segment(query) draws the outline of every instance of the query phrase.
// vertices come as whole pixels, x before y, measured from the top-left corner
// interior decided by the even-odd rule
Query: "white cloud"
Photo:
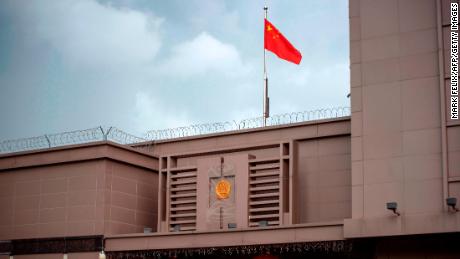
[[[61,0],[59,1],[47,1],[33,2],[27,7],[28,19],[33,22],[29,24],[34,33],[40,38],[52,46],[66,61],[75,66],[101,68],[108,66],[112,68],[144,64],[151,61],[156,55],[161,45],[159,28],[163,20],[150,14],[124,8],[118,8],[108,5],[104,5],[92,0],[83,0],[77,1]]]
[[[172,50],[172,56],[166,61],[162,70],[162,74],[169,74],[174,77],[178,75],[186,77],[206,75],[208,73],[218,73],[224,76],[233,77],[237,76],[240,77],[249,73],[252,67],[243,62],[238,51],[233,45],[222,42],[206,32],[203,32],[191,40],[184,42],[176,46]]]
[[[136,117],[135,115],[134,121],[136,129],[140,132],[146,132],[149,130],[156,129],[171,128],[188,125],[190,122],[187,118],[187,114],[182,111],[178,111],[166,110],[164,106],[163,106],[150,95],[145,92],[140,91],[136,93],[135,110]]]
[[[0,20],[5,21],[0,27],[1,49],[8,54],[1,57],[2,64],[6,64],[8,73],[0,74],[0,88],[7,89],[0,97],[0,110],[17,112],[0,113],[0,117],[9,124],[0,133],[8,132],[8,138],[34,135],[33,131],[52,132],[89,127],[100,124],[116,126],[140,134],[148,130],[260,116],[262,108],[262,57],[263,35],[262,12],[260,3],[243,1],[229,2],[209,0],[172,1],[117,1],[75,0],[43,0],[39,1],[5,0],[0,2]],[[320,9],[307,1],[294,1],[293,3],[274,6],[271,16],[289,38],[302,52],[304,59],[298,67],[269,54],[268,64],[271,110],[273,114],[346,104],[350,101],[345,97],[349,90],[347,19],[346,5],[325,4]],[[331,14],[343,13],[333,29],[317,31],[319,24]],[[36,121],[33,127],[23,127],[22,123],[28,120]],[[300,10],[311,10],[308,16]],[[319,10],[319,15],[310,16]]]

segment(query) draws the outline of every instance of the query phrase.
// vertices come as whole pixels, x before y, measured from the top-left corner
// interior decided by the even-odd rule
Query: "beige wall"
[[[157,181],[156,169],[141,167],[148,156],[136,152],[120,157],[113,155],[128,150],[109,145],[92,144],[83,146],[72,147],[46,152],[30,152],[13,155],[0,156],[0,225],[0,240],[46,237],[80,236],[125,233],[142,232],[144,225],[156,229],[156,203]],[[153,168],[153,163],[156,158],[150,157]],[[91,158],[91,153],[95,159]]]
[[[158,162],[156,158],[121,146],[108,143],[94,143],[40,151],[26,152],[0,156],[0,205],[4,208],[0,213],[0,239],[9,239],[135,233],[141,233],[144,227],[151,227],[154,232],[157,226],[158,180],[157,176]],[[348,118],[330,120],[257,130],[188,139],[179,142],[173,141],[158,143],[155,146],[164,159],[174,161],[171,167],[196,166],[197,160],[207,158],[234,155],[248,155],[252,159],[279,158],[281,175],[283,183],[280,191],[283,203],[280,216],[287,216],[280,224],[301,223],[336,220],[349,217],[351,204],[350,198],[350,143],[349,139],[350,123]],[[289,183],[291,173],[293,180]]]
[[[353,179],[356,179],[353,189],[355,207],[353,211],[353,217],[369,217],[387,215],[385,203],[393,200],[399,202],[402,212],[409,213],[441,211],[442,205],[442,194],[440,109],[438,64],[437,60],[436,1],[431,0],[405,1],[390,0],[386,1],[350,1],[351,60],[352,116]],[[415,198],[419,195],[424,195],[422,205]],[[426,192],[419,193],[419,189],[426,189]]]
[[[297,161],[296,165],[298,177],[298,205],[300,222],[304,223],[334,220],[338,220],[351,217],[351,163],[350,136],[343,136],[310,140],[297,141]]]
[[[393,234],[413,231],[417,232],[444,231],[449,228],[439,227],[447,221],[454,220],[456,216],[448,213],[445,204],[445,196],[458,196],[460,192],[458,179],[448,178],[459,171],[458,157],[458,134],[460,127],[446,124],[441,118],[443,109],[440,82],[444,82],[444,74],[440,80],[440,71],[443,61],[440,68],[438,49],[438,30],[444,31],[446,27],[438,28],[436,0],[350,0],[350,52],[352,123],[352,218],[373,220],[372,226],[354,222],[351,228],[358,232],[350,235]],[[396,201],[404,219],[392,219],[392,213],[386,209],[386,202]],[[443,171],[443,160],[445,156],[449,157],[447,171]],[[439,215],[434,224],[425,215]],[[444,7],[443,20],[445,24],[449,14]],[[441,4],[448,5],[450,1],[443,0]],[[443,135],[446,131],[447,138],[443,141]],[[458,223],[453,225],[453,229],[458,228]],[[445,53],[450,53],[450,49],[444,49]],[[404,216],[410,223],[405,224]]]
[[[448,142],[447,147],[448,157],[447,155],[448,163],[448,195],[452,197],[456,197],[460,203],[460,125],[454,127],[452,126],[447,128],[447,136]]]
[[[196,167],[199,159],[210,159],[238,154],[248,156],[252,159],[260,159],[278,157],[279,161],[283,161],[280,166],[281,174],[286,183],[280,190],[283,209],[287,213],[280,224],[321,222],[339,220],[351,217],[351,163],[350,124],[347,118],[327,121],[310,123],[271,128],[251,130],[235,133],[218,134],[211,136],[188,138],[177,141],[161,141],[155,144],[155,152],[160,156],[162,171],[163,186],[161,190],[160,199],[167,200],[167,174],[173,168]],[[161,217],[160,225],[165,225],[168,217],[168,202],[162,202],[160,207]],[[237,183],[236,189],[241,183]]]
[[[442,33],[444,46],[444,68],[445,96],[446,116],[447,114],[446,123],[447,149],[447,175],[448,189],[446,192],[449,196],[456,197],[460,202],[460,120],[454,120],[450,119],[450,96],[451,98],[450,89],[450,47],[451,43],[450,38],[450,24],[448,2],[447,0],[443,0],[442,21],[443,29]],[[454,2],[458,2],[458,0]]]
[[[106,190],[106,209],[105,214],[106,234],[129,233],[143,232],[144,227],[151,227],[152,231],[156,231],[157,223],[157,189],[158,187],[157,176],[150,171],[145,169],[139,168],[113,161],[107,161],[107,167]]]
[[[86,235],[103,234],[103,201],[104,189],[103,185],[105,162],[101,160],[33,168],[10,170],[0,173],[1,182],[0,186],[1,194],[0,202],[2,206],[0,222],[1,226],[0,239],[23,238]]]

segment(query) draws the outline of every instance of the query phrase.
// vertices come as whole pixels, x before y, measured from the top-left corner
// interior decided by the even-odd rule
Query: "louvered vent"
[[[174,168],[169,170],[169,175],[170,205],[169,203],[170,216],[169,221],[170,231],[188,231],[196,229],[196,211],[197,203],[196,205],[197,172],[197,167],[183,167],[181,168]]]
[[[266,222],[269,226],[276,225],[280,225],[280,158],[278,157],[271,158],[253,159],[249,161],[249,226],[254,227],[259,226],[259,222]]]

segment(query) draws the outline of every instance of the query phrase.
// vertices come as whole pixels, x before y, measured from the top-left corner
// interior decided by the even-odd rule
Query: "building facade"
[[[460,213],[452,202],[460,199],[460,121],[450,119],[450,0],[349,0],[350,32],[351,116],[126,145],[105,141],[0,155],[0,249],[0,258],[136,258],[452,258],[460,258]]]

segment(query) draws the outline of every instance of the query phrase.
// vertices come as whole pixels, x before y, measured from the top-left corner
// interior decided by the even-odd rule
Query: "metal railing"
[[[207,134],[239,130],[264,127],[264,120],[262,116],[257,118],[247,119],[237,121],[202,124],[191,125],[191,126],[151,131],[147,132],[144,137],[138,137],[123,131],[115,127],[109,127],[105,128],[101,126],[89,129],[72,131],[53,134],[47,134],[35,137],[1,141],[0,144],[0,153],[8,153],[49,148],[70,145],[87,143],[108,140],[117,143],[127,145],[150,141],[162,140]],[[342,117],[350,115],[350,107],[339,107],[337,108],[320,109],[316,110],[275,115],[267,118],[266,126],[274,126],[316,120]],[[150,151],[152,142],[137,147]]]

